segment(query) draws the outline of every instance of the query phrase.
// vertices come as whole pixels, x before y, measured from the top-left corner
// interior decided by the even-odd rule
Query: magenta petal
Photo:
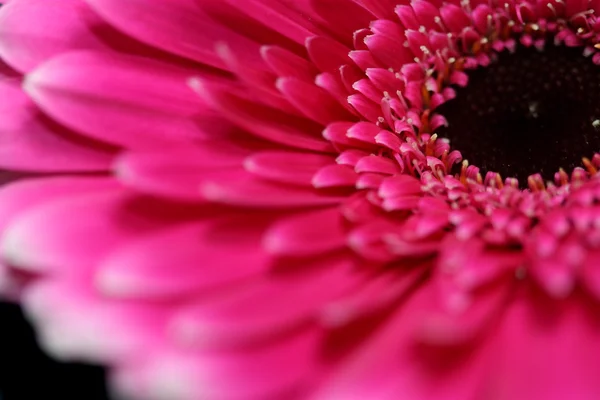
[[[166,3],[153,0],[131,0],[125,4],[118,0],[87,0],[88,4],[101,16],[116,28],[141,41],[165,51],[216,67],[224,67],[223,63],[214,50],[214,45],[219,41],[224,41],[231,45],[236,53],[243,54],[245,59],[259,61],[258,51],[259,45],[232,31],[226,27],[214,21],[202,12],[198,4],[193,0],[173,0]]]
[[[397,40],[381,34],[374,34],[365,38],[365,42],[367,46],[372,53],[374,57],[384,65],[391,67],[397,70],[401,69],[403,65],[413,62],[414,56],[410,50],[406,48]]]
[[[166,322],[167,308],[143,303],[130,303],[125,305],[120,302],[97,296],[91,287],[79,280],[63,280],[47,279],[28,286],[22,296],[25,310],[28,316],[36,325],[40,342],[46,351],[63,360],[82,360],[94,362],[112,363],[138,356],[148,349],[156,346]]]
[[[202,181],[215,174],[219,175],[224,170],[237,170],[241,172],[244,158],[250,153],[234,146],[217,141],[216,143],[206,142],[200,147],[192,147],[184,149],[172,149],[168,152],[136,152],[126,153],[117,160],[114,167],[117,178],[127,186],[145,193],[183,200],[200,201],[199,187]]]
[[[161,231],[128,243],[110,254],[100,265],[97,273],[96,280],[102,292],[119,297],[150,297],[179,296],[226,285],[264,272],[271,266],[268,257],[260,246],[260,225],[250,218],[243,218],[230,217],[217,219]],[[237,250],[231,251],[231,243],[235,240]],[[173,251],[167,253],[162,251],[166,245]]]
[[[91,136],[114,144],[132,148],[150,148],[190,140],[199,135],[194,117],[202,113],[205,108],[186,83],[190,72],[164,64],[133,57],[83,52],[63,54],[44,64],[28,76],[24,84],[26,91],[44,111],[66,125]]]
[[[20,285],[14,277],[10,268],[4,263],[0,263],[0,296],[4,301],[9,300],[18,299],[19,297]]]
[[[13,220],[17,219],[21,213],[25,213],[29,210],[54,199],[66,198],[83,193],[87,193],[96,190],[102,192],[115,187],[115,181],[103,178],[80,178],[58,177],[56,178],[30,179],[3,186],[0,192],[0,231],[4,232]],[[3,260],[0,264],[0,296],[15,296],[19,293],[21,285],[14,275],[14,269],[9,269]]]
[[[277,143],[296,148],[321,152],[329,152],[333,150],[331,144],[320,138],[321,126],[312,121],[286,114],[272,108],[241,98],[219,85],[206,81],[196,79],[191,82],[193,87],[199,95],[231,121],[258,137]]]
[[[4,232],[9,223],[27,210],[54,200],[79,195],[83,193],[102,192],[116,188],[118,184],[114,180],[107,178],[95,178],[57,177],[53,178],[30,179],[3,186],[0,191],[0,231]]]
[[[578,48],[591,61],[600,65],[600,0],[470,0],[107,0],[0,0],[0,81],[0,162],[0,183],[23,179],[0,188],[0,291],[22,302],[44,348],[58,357],[103,363],[113,374],[115,395],[140,400],[590,400],[600,398],[597,381],[600,283],[600,154],[592,154],[569,174],[561,170],[547,183],[541,171],[522,183],[468,163],[454,146],[462,141],[440,128],[469,113],[468,107],[456,114],[444,104],[468,91],[470,72],[504,58],[500,52],[556,45]],[[498,66],[499,80],[511,81],[515,68]],[[574,85],[581,70],[567,66]],[[28,174],[3,172],[2,168],[26,170]]]
[[[466,364],[454,363],[452,352],[448,354],[439,348],[429,350],[418,345],[414,332],[423,316],[423,312],[431,301],[433,294],[432,286],[421,287],[407,301],[400,304],[397,313],[389,316],[389,320],[354,352],[335,373],[328,378],[310,400],[326,400],[333,399],[356,400],[368,399],[397,400],[400,392],[405,399],[434,400],[461,400],[472,398],[477,391],[483,372],[483,353],[471,357]]]
[[[261,54],[266,63],[268,64],[275,74],[281,77],[294,77],[309,82],[313,82],[318,72],[314,65],[307,60],[283,48],[275,46],[263,46],[261,49]]]
[[[266,232],[263,241],[265,249],[270,253],[283,256],[299,256],[316,255],[345,247],[346,233],[339,209],[335,207],[322,210],[303,213],[280,220],[274,223]]]
[[[11,265],[33,270],[57,272],[66,275],[79,275],[88,276],[99,260],[116,247],[154,229],[163,228],[179,218],[192,216],[184,210],[164,210],[163,206],[149,202],[136,203],[134,199],[127,195],[121,187],[106,188],[100,185],[101,190],[90,189],[76,195],[44,202],[11,219],[8,228],[5,230],[2,243],[5,254]]]
[[[0,52],[2,59],[23,73],[27,73],[49,58],[67,51],[79,49],[96,50],[109,50],[109,46],[94,34],[93,30],[105,24],[89,8],[82,0],[19,0],[3,7],[0,13]]]
[[[223,173],[220,177],[211,178],[202,183],[198,192],[206,199],[219,203],[250,207],[280,207],[287,208],[323,206],[337,204],[342,201],[343,196],[330,195],[319,192],[312,188],[305,188],[289,185],[276,184],[256,178],[248,173]]]
[[[595,252],[588,255],[586,259],[585,264],[581,272],[583,282],[586,287],[590,292],[596,299],[600,299],[600,268],[597,266],[600,265],[600,253]]]
[[[322,168],[313,176],[312,183],[315,188],[323,188],[344,187],[355,186],[360,178],[360,175],[355,172],[354,169],[346,165],[340,165],[332,164],[334,165],[329,165]]]
[[[307,186],[311,186],[313,175],[325,165],[333,164],[334,160],[332,157],[318,154],[280,151],[266,151],[264,152],[258,152],[248,157],[244,162],[244,166],[246,170],[258,176],[272,181]]]
[[[540,294],[536,294],[529,296],[521,296],[503,317],[502,326],[497,331],[497,335],[486,340],[497,341],[490,373],[488,386],[495,399],[519,400],[534,399],[560,400],[570,398],[581,400],[592,400],[598,398],[599,392],[595,372],[600,366],[600,362],[596,352],[597,330],[600,322],[595,305],[586,296],[574,295],[566,300],[554,301]]]
[[[466,294],[468,304],[457,312],[453,307],[457,305],[452,303],[453,298],[449,295],[449,304],[444,304],[444,301],[439,301],[433,311],[426,311],[426,315],[418,333],[420,339],[431,345],[447,346],[468,345],[470,341],[474,341],[479,338],[485,338],[496,325],[496,317],[502,314],[512,299],[513,289],[508,282],[502,281],[498,287],[487,288],[479,293],[473,294],[471,299],[470,293]],[[461,304],[463,294],[459,290],[456,296],[457,304]]]
[[[375,17],[364,8],[359,6],[351,0],[331,0],[327,1],[315,0],[310,0],[310,5],[314,12],[327,24],[330,29],[334,30],[337,36],[342,40],[348,40],[355,31],[368,26],[370,21]],[[339,10],[345,10],[341,14]]]
[[[393,20],[395,16],[394,11],[395,7],[399,4],[397,0],[353,0],[359,4],[363,7],[368,10],[374,15],[379,18],[389,19]]]
[[[20,170],[33,171],[59,172],[74,171],[107,171],[112,160],[114,150],[108,146],[93,141],[64,129],[41,114],[35,105],[25,96],[20,87],[20,80],[0,80],[0,112],[3,116],[0,120],[0,167]]]
[[[324,258],[330,262],[303,260],[301,274],[286,274],[265,277],[241,284],[232,289],[206,299],[202,298],[177,312],[173,322],[180,340],[194,347],[210,347],[238,345],[260,341],[270,336],[279,335],[291,329],[295,329],[315,320],[322,306],[343,294],[352,292],[364,277],[352,269],[353,263],[349,257],[342,256],[334,258]]]
[[[323,72],[335,72],[339,71],[340,66],[345,64],[350,63],[349,53],[349,49],[334,40],[321,36],[316,36],[307,40],[306,46],[311,59],[316,67]]]
[[[409,295],[411,290],[423,279],[424,272],[418,268],[414,268],[392,273],[385,273],[365,281],[356,289],[325,305],[321,314],[321,322],[330,329],[343,328],[352,322],[361,324],[361,319],[372,317],[375,313],[383,311],[397,302],[404,296]]]
[[[255,101],[260,102],[270,107],[284,111],[293,115],[302,115],[298,111],[276,88],[276,75],[271,72],[269,67],[266,62],[261,65],[251,66],[242,58],[232,51],[229,45],[220,42],[216,47],[217,53],[226,64],[230,72],[236,76],[238,80],[248,88],[250,92],[254,92],[260,95],[255,97]]]
[[[309,118],[326,126],[330,123],[341,120],[352,120],[352,115],[344,108],[328,93],[319,87],[315,85],[293,78],[280,78],[277,82],[277,88],[301,111]]]
[[[243,3],[236,0],[225,0],[229,5],[235,8],[239,8],[243,13],[257,20],[263,25],[300,44],[304,44],[306,39],[322,32],[314,23],[311,17],[297,8],[295,8],[301,5],[293,2],[283,2],[279,0],[245,0]]]
[[[115,380],[118,392],[136,399],[168,399],[191,400],[205,399],[209,400],[286,399],[304,390],[317,373],[314,354],[321,339],[320,333],[316,330],[305,330],[283,337],[267,345],[263,345],[231,349],[211,349],[203,351],[186,348],[157,349],[141,359],[122,364],[116,373]]]

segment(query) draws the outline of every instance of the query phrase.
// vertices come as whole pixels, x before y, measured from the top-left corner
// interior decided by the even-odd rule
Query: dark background
[[[45,399],[70,400],[107,400],[104,371],[100,368],[85,365],[57,363],[44,354],[37,345],[32,328],[25,320],[19,307],[13,304],[0,303],[0,400],[41,400]]]

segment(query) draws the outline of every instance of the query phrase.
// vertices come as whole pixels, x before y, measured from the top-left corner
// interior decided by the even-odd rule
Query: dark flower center
[[[452,148],[459,150],[470,163],[479,167],[484,175],[488,171],[498,172],[504,177],[516,177],[522,186],[526,185],[528,176],[539,172],[545,180],[553,180],[554,173],[563,167],[567,172],[580,165],[582,157],[588,157],[600,150],[600,68],[582,55],[582,48],[571,48],[548,44],[543,51],[532,48],[519,47],[514,54],[503,52],[490,66],[470,71],[468,86],[457,90],[457,97],[439,107],[436,111],[445,116],[450,124],[437,130],[438,135],[450,139]]]

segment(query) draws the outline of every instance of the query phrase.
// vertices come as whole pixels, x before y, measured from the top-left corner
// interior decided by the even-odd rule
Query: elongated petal
[[[96,191],[91,190],[77,195],[46,202],[23,213],[11,221],[3,236],[3,248],[11,264],[27,269],[41,271],[88,276],[100,260],[116,247],[146,232],[167,226],[177,220],[193,218],[194,214],[183,208],[165,211],[159,203],[154,203],[130,197],[119,186],[110,190]]]
[[[202,182],[215,174],[220,174],[228,170],[238,170],[241,174],[244,158],[250,153],[238,147],[224,144],[219,141],[215,143],[204,143],[203,146],[172,150],[167,153],[163,152],[133,152],[122,155],[115,163],[114,169],[118,179],[129,187],[134,188],[140,192],[184,200],[200,201],[199,187]]]
[[[302,389],[308,383],[315,368],[314,351],[321,338],[317,330],[305,330],[293,335],[289,335],[267,345],[220,351],[195,351],[191,349],[176,350],[172,349],[159,349],[149,357],[123,364],[116,373],[115,380],[117,393],[140,399],[153,398],[191,400],[201,399],[214,400],[222,399],[241,400],[252,398],[286,398]]]
[[[258,179],[247,173],[224,173],[219,177],[211,178],[201,184],[199,191],[205,199],[220,203],[250,207],[278,207],[287,208],[325,206],[339,203],[344,198],[340,195],[331,195],[320,192],[312,188],[302,188],[297,186],[277,184]]]
[[[13,2],[9,5],[4,6],[0,15],[0,54],[4,60],[23,73],[27,73],[46,60],[65,51],[80,49],[91,49],[108,51],[109,47],[102,39],[94,34],[94,29],[106,26],[87,6],[84,2],[77,0],[25,0]]]
[[[152,0],[135,0],[129,1],[125,4],[117,0],[86,0],[89,5],[108,22],[120,30],[145,43],[174,54],[185,57],[195,61],[217,67],[224,67],[223,63],[214,50],[214,45],[219,41],[225,41],[231,45],[236,53],[245,54],[247,60],[258,59],[258,44],[236,34],[224,26],[211,20],[208,16],[204,14],[194,0],[173,0],[168,3]]]
[[[331,152],[332,148],[330,144],[320,138],[320,126],[312,121],[285,114],[274,109],[250,102],[230,92],[225,88],[200,80],[195,79],[190,83],[199,95],[231,121],[258,137],[277,143],[296,148],[321,152]]]
[[[56,280],[48,279],[28,286],[22,295],[25,310],[29,318],[37,324],[40,343],[47,352],[60,359],[70,361],[74,360],[109,363],[137,357],[144,352],[146,348],[156,346],[160,339],[161,328],[165,326],[168,308],[141,303],[131,303],[125,306],[119,302],[97,296],[93,288],[78,280]],[[127,329],[121,329],[125,324],[129,325]]]
[[[202,113],[204,107],[187,85],[188,71],[152,61],[128,57],[87,52],[66,53],[49,61],[27,76],[24,86],[26,91],[45,112],[66,125],[95,138],[126,147],[137,148],[151,148],[194,139],[198,134],[198,129],[194,122],[194,117]]]
[[[301,273],[277,276],[268,276],[241,285],[216,297],[200,300],[185,307],[175,314],[174,326],[182,341],[193,347],[209,347],[238,346],[242,344],[263,341],[267,338],[297,328],[315,320],[323,304],[353,290],[364,278],[352,269],[352,262],[346,257],[329,258],[312,261],[305,261]],[[274,297],[280,301],[273,302]]]
[[[260,224],[256,224],[257,218],[240,219],[231,216],[170,229],[133,241],[111,253],[100,265],[96,279],[101,291],[117,297],[141,298],[148,297],[179,296],[186,293],[190,294],[221,287],[265,272],[270,268],[269,256],[260,248]],[[168,254],[161,250],[167,245],[174,251]],[[233,253],[230,248],[234,243],[236,249]]]
[[[89,139],[72,132],[60,126],[41,114],[35,105],[25,96],[20,87],[20,80],[0,80],[0,112],[3,116],[0,120],[0,167],[28,171],[64,172],[73,171],[107,171],[113,158],[114,149],[107,145]]]
[[[298,256],[315,255],[345,247],[346,235],[338,207],[317,211],[304,213],[281,220],[273,224],[265,234],[264,243],[266,250],[274,254],[286,256]]]
[[[258,152],[247,158],[244,163],[246,170],[258,176],[277,182],[296,184],[304,186],[312,186],[312,176],[321,168],[325,165],[334,163],[333,157],[317,154],[293,152],[286,152],[282,151],[278,152],[273,151],[271,152]]]

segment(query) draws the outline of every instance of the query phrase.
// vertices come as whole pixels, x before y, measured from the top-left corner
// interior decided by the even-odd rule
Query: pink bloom
[[[0,282],[21,298],[47,350],[58,357],[104,363],[111,368],[113,390],[136,399],[197,400],[201,399],[580,400],[598,398],[600,267],[600,169],[598,90],[600,1],[506,0],[501,2],[416,0],[12,0],[0,9],[1,104],[0,168],[37,174],[1,189],[0,220],[5,265],[0,268]],[[462,150],[474,163],[463,161]]]

